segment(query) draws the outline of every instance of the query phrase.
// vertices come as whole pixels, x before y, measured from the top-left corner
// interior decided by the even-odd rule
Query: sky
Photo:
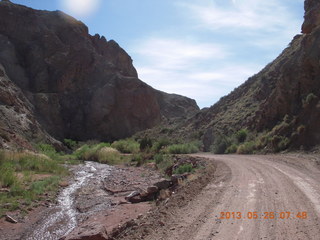
[[[170,93],[174,93],[190,97],[196,100],[200,108],[211,106],[222,97],[244,82],[251,76],[259,72],[266,65],[276,58],[289,44],[293,37],[301,32],[301,25],[303,21],[303,0],[12,0],[12,2],[22,4],[36,9],[51,10],[61,10],[81,21],[89,27],[89,32],[93,35],[97,33],[106,37],[107,40],[115,40],[132,58],[140,79],[157,89]]]

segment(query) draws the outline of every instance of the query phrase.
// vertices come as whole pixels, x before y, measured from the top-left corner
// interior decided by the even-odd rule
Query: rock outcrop
[[[60,144],[47,133],[43,129],[33,114],[33,106],[20,89],[9,79],[3,66],[0,63],[0,117],[0,146],[7,148],[20,148],[31,149],[33,148],[29,140],[33,139],[36,141],[47,142],[59,148]]]
[[[302,26],[302,33],[307,33],[305,34],[311,33],[314,29],[320,25],[320,16],[319,12],[320,6],[320,2],[316,0],[305,0],[304,6],[305,10],[305,17],[304,15],[305,20]]]
[[[60,140],[66,138],[81,140],[95,139],[107,141],[127,137],[138,131],[152,127],[160,123],[162,117],[181,117],[197,111],[198,107],[194,101],[181,96],[171,95],[157,91],[138,79],[137,70],[133,67],[131,57],[113,40],[107,41],[105,37],[97,35],[92,36],[88,34],[88,28],[82,23],[60,11],[53,12],[36,10],[20,5],[14,4],[9,1],[0,1],[0,63],[6,71],[6,84],[12,86],[17,93],[15,101],[19,104],[2,101],[0,106],[6,109],[9,104],[18,111],[9,117],[2,112],[1,121],[6,129],[10,127],[9,122],[18,122],[21,116],[19,112],[28,110],[28,118],[37,125],[31,127],[35,131],[44,133],[41,138],[46,138],[50,135]],[[23,131],[11,126],[12,133],[18,132],[21,137],[28,141],[34,139],[29,128]],[[1,91],[1,98],[10,94],[5,87]]]

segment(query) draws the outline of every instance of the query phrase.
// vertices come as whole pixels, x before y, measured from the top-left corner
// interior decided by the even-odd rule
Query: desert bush
[[[49,144],[40,143],[36,145],[36,149],[41,153],[46,155],[52,159],[58,160],[60,155],[53,146]]]
[[[111,144],[111,148],[112,147],[118,150],[119,152],[124,153],[138,153],[140,148],[140,144],[132,139],[125,139],[123,140],[116,141]]]
[[[99,161],[98,158],[98,152],[102,149],[106,147],[110,147],[110,144],[108,143],[98,143],[100,144],[88,145],[86,144],[81,147],[74,152],[73,155],[75,155],[77,159],[87,161]]]
[[[78,143],[75,141],[71,139],[64,139],[64,144],[70,149],[75,149],[77,147]]]
[[[117,150],[110,147],[104,147],[102,148],[96,152],[96,161],[98,161],[100,163],[109,164],[111,165],[123,163],[125,160],[125,159]]]
[[[271,137],[270,135],[265,132],[263,133],[258,137],[257,136],[256,143],[256,147],[257,149],[261,149],[267,146],[270,141]]]
[[[151,149],[152,147],[152,140],[148,138],[144,137],[146,138],[142,138],[139,142],[140,146],[139,147],[140,151],[144,151],[148,149]]]
[[[135,162],[136,166],[140,166],[148,162],[150,162],[154,160],[154,155],[153,153],[148,151],[149,152],[144,152],[136,153],[132,155],[131,156],[131,162]]]
[[[7,163],[3,163],[2,166],[0,166],[1,173],[0,178],[0,186],[1,188],[5,187],[9,187],[15,184],[18,180],[16,176],[14,171],[14,167],[11,165]]]
[[[84,153],[88,151],[90,148],[90,146],[86,144],[82,146],[73,152],[73,155],[77,158],[75,159],[83,160]]]
[[[133,162],[136,162],[137,165],[139,165],[143,162],[143,158],[141,153],[135,153],[137,154],[133,154],[131,158],[132,163]]]
[[[290,141],[287,137],[275,135],[271,138],[270,142],[272,146],[272,150],[275,152],[279,152],[285,150],[288,146],[290,142]]]
[[[100,144],[90,145],[84,145],[75,151],[73,154],[77,159],[87,161],[93,161],[105,164],[109,164],[111,165],[124,163],[128,161],[128,158],[120,154],[120,152],[114,148],[110,147],[110,143],[98,143]]]
[[[239,146],[237,150],[237,153],[240,154],[252,154],[256,149],[255,143],[253,142],[246,142],[240,145]]]
[[[153,144],[152,150],[157,153],[162,149],[168,146],[169,144],[170,146],[170,141],[168,139],[164,138],[161,138]]]
[[[217,137],[212,147],[212,152],[216,154],[223,154],[227,151],[226,150],[230,144],[228,140],[224,137]]]
[[[161,163],[164,159],[164,155],[161,153],[157,154],[154,155],[154,160],[156,164],[157,164]]]
[[[174,132],[174,129],[166,128],[162,128],[164,129],[161,129],[160,133],[165,134],[170,134]]]
[[[280,135],[289,131],[290,127],[290,124],[284,121],[282,121],[282,122],[273,127],[273,128],[269,134],[270,135],[277,135],[281,134]]]
[[[165,173],[168,168],[173,166],[174,162],[171,156],[169,155],[163,155],[163,160],[158,164],[157,165],[157,166],[160,171],[160,172]]]
[[[175,174],[181,174],[189,172],[193,172],[194,170],[193,166],[191,166],[193,165],[188,163],[186,164],[185,164],[178,166],[179,167],[172,172]]]
[[[227,148],[225,151],[225,153],[230,154],[238,152],[237,151],[238,145],[237,144],[233,144],[228,147]]]
[[[246,139],[248,135],[248,130],[246,129],[242,129],[238,131],[235,136],[236,136],[236,138],[239,143],[243,143]]]

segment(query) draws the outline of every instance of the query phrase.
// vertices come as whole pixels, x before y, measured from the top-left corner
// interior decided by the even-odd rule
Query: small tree
[[[239,130],[236,134],[236,137],[239,143],[242,143],[246,140],[248,133],[247,129],[243,129]]]

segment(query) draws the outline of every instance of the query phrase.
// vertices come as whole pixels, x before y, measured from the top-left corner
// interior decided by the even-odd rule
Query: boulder
[[[131,192],[127,197],[126,195],[125,200],[127,200],[129,202],[134,203],[138,203],[143,201],[143,200],[139,192],[135,191]]]
[[[160,190],[159,189],[157,186],[149,186],[147,189],[147,193],[151,194],[156,193]]]
[[[172,186],[172,182],[170,180],[164,179],[162,179],[158,182],[154,183],[154,187],[155,185],[159,190],[166,189],[167,189]]]

